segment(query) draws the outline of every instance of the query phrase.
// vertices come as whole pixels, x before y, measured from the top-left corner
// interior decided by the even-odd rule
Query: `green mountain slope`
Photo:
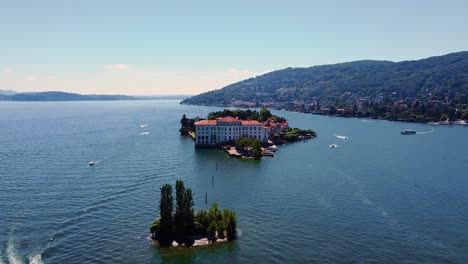
[[[182,101],[183,104],[208,105],[219,105],[224,106],[235,105],[237,101],[285,103],[299,101],[305,104],[320,100],[321,105],[337,106],[341,104],[354,103],[360,99],[384,99],[399,100],[418,99],[424,101],[430,101],[439,100],[445,102],[468,104],[468,52],[459,52],[441,56],[413,61],[394,62],[384,61],[360,61],[330,65],[316,66],[308,68],[288,68],[276,71],[235,83],[220,89],[200,94]]]

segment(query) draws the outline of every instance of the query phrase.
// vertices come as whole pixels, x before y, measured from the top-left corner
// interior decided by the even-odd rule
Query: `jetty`
[[[229,146],[227,146],[222,149],[231,157],[241,158],[242,156],[242,154],[238,152],[238,151],[235,147]]]

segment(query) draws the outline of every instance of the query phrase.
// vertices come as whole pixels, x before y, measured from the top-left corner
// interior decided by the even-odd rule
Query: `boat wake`
[[[416,134],[426,134],[434,132],[434,131],[432,128],[430,131],[426,131],[416,132]]]
[[[376,122],[372,120],[363,119],[360,121],[364,122],[369,123]]]
[[[2,249],[0,246],[0,264],[4,264],[5,263],[2,255],[3,251],[2,253]]]
[[[29,263],[32,264],[43,264],[43,263],[42,259],[41,254],[39,254],[29,257]]]
[[[143,132],[138,135],[148,135],[151,133],[148,131],[144,132]]]
[[[143,124],[139,125],[139,128],[143,128],[148,126],[148,124]]]
[[[236,229],[236,233],[238,237],[242,236],[242,232],[243,234],[242,229],[238,228],[237,228]]]
[[[335,134],[334,136],[337,138],[346,140],[350,138],[349,137]]]
[[[23,262],[16,249],[16,244],[14,241],[10,240],[7,242],[6,253],[8,260],[8,262],[12,264],[19,264],[23,263]]]

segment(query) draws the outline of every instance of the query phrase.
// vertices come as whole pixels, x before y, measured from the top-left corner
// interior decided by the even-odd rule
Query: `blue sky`
[[[90,94],[192,94],[220,88],[231,83],[270,71],[290,67],[304,67],[365,59],[373,59],[397,61],[418,59],[468,49],[468,1],[378,1],[311,1],[242,1],[111,1],[107,0],[13,1],[0,0],[0,89],[13,89],[19,91],[34,91],[57,90]]]

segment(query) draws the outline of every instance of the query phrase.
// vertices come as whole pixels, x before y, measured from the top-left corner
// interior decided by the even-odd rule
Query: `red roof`
[[[195,122],[195,126],[215,126],[217,125],[217,121],[215,120],[200,120],[202,121]]]
[[[220,117],[216,119],[217,121],[224,122],[238,122],[239,120],[235,118],[230,116],[225,116],[227,117]]]
[[[242,120],[242,125],[264,125],[258,121],[254,120]]]
[[[200,120],[202,121],[195,122],[195,126],[215,126],[220,122],[240,122],[242,125],[247,126],[264,126],[265,128],[269,126],[267,126],[260,122],[255,120],[240,120],[236,118],[229,116],[225,117],[220,117],[215,120]],[[276,127],[276,124],[272,123],[274,124],[269,125],[272,127]],[[287,122],[285,122],[286,124],[287,126]]]

